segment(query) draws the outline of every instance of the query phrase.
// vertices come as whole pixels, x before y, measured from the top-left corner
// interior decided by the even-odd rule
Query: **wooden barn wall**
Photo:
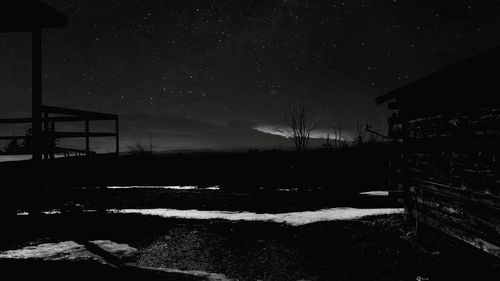
[[[394,128],[393,134],[398,135],[403,144],[402,151],[403,164],[401,169],[403,182],[400,186],[406,190],[405,203],[410,214],[419,221],[434,227],[483,250],[500,257],[500,167],[499,163],[500,121],[500,109],[484,109],[476,111],[446,114],[415,118],[407,117],[406,121],[392,124]]]

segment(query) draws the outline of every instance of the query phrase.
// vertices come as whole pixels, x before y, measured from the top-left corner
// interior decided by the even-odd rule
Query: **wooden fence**
[[[116,154],[119,154],[119,119],[118,115],[71,109],[49,106],[42,106],[42,147],[40,152],[44,157],[44,159],[53,159],[56,153],[61,153],[68,155],[72,153],[78,155],[84,154],[89,155],[96,153],[91,151],[90,142],[90,138],[103,137],[115,137],[115,142]],[[65,138],[85,138],[85,149],[66,148],[56,146],[56,140]],[[113,132],[90,132],[90,121],[113,121],[115,129]],[[83,132],[65,131],[56,131],[56,124],[63,122],[83,122],[85,128]],[[12,118],[10,119],[0,119],[0,124],[32,124],[32,118]],[[25,139],[32,138],[28,134],[21,136],[0,136],[0,140]],[[32,149],[37,149],[33,147]]]

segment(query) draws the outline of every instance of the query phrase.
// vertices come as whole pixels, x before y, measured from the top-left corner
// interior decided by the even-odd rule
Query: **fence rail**
[[[91,155],[96,153],[90,149],[90,138],[105,137],[115,137],[116,155],[119,153],[119,116],[114,114],[103,113],[50,106],[42,106],[42,116],[41,120],[42,128],[42,144],[41,151],[37,151],[44,156],[44,159],[53,159],[55,153],[63,153],[68,156],[70,152],[77,152],[80,154]],[[70,148],[56,147],[56,140],[64,138],[85,138],[85,150]],[[90,121],[114,121],[115,128],[114,132],[90,132]],[[56,124],[62,122],[84,122],[85,128],[84,132],[78,132],[56,131]],[[0,119],[0,124],[32,124],[33,118],[7,118],[5,119]],[[23,136],[0,136],[0,140],[29,140],[33,136],[25,135]],[[36,151],[31,151],[34,155]],[[35,150],[34,146],[31,150]],[[52,116],[55,114],[59,116]]]

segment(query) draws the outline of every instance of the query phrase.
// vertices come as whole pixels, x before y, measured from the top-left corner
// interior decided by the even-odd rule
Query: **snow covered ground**
[[[92,261],[104,264],[108,264],[103,258],[87,250],[85,246],[73,241],[64,241],[57,243],[46,243],[37,245],[29,246],[19,249],[0,252],[0,259],[37,259],[49,261],[58,261],[62,260],[79,261]],[[171,278],[166,280],[172,280],[172,273],[180,277],[184,280],[187,276],[194,280],[221,281],[231,281],[225,275],[197,270],[180,270],[172,268],[143,268],[153,272],[157,272],[156,275],[166,273]],[[122,258],[127,258],[132,257],[138,254],[138,250],[126,244],[121,244],[108,240],[93,240],[95,241],[88,241],[117,257]]]
[[[87,250],[85,246],[73,241],[65,241],[57,243],[46,243],[37,245],[29,246],[19,249],[0,252],[0,258],[25,259],[62,260],[67,260],[80,261],[84,260],[91,261],[96,261],[105,264],[107,263],[100,257]],[[120,258],[126,258],[134,256],[138,251],[138,250],[126,244],[121,244],[106,240],[95,240],[89,242]]]
[[[194,190],[198,189],[205,190],[220,190],[220,186],[214,186],[203,188],[201,188],[197,186],[108,186],[109,189],[124,189],[143,188],[154,188],[161,189],[180,190]]]
[[[274,214],[264,213],[244,212],[222,211],[209,211],[192,209],[192,210],[165,209],[161,208],[157,209],[119,209],[111,210],[111,212],[122,213],[128,213],[159,216],[167,218],[202,219],[219,219],[237,221],[270,221],[280,223],[285,223],[294,226],[303,225],[323,221],[349,220],[363,218],[363,217],[381,215],[400,214],[404,212],[404,209],[398,208],[386,208],[364,209],[345,207],[339,207],[312,211],[295,212]]]
[[[389,191],[369,191],[367,192],[363,192],[359,193],[360,195],[375,196],[389,196]]]

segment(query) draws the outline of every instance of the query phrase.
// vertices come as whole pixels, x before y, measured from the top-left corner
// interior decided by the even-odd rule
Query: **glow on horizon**
[[[287,128],[279,125],[259,125],[253,128],[260,132],[273,135],[279,136],[285,138],[289,138],[283,131]],[[329,137],[331,141],[336,139],[333,130],[325,129],[318,129],[312,131],[310,135],[311,139],[325,139]],[[339,140],[346,141],[352,139],[351,133],[343,133],[341,138],[336,138]]]

